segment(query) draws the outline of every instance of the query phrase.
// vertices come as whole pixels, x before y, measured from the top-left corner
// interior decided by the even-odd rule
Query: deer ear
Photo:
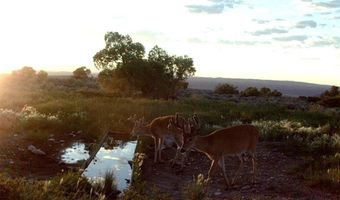
[[[185,133],[187,133],[184,135],[189,134],[187,135],[191,134],[189,135],[193,134],[191,132],[191,128],[190,124],[186,124],[188,123],[184,124],[183,128],[184,132]]]
[[[193,119],[193,120],[195,124],[195,126],[199,127],[200,125],[200,121],[196,113],[195,113],[192,119]]]

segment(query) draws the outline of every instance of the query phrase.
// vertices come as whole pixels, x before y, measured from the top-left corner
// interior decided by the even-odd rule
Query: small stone
[[[217,192],[214,192],[215,197],[216,196],[219,196],[223,193],[219,191],[215,191]]]
[[[241,190],[249,190],[251,187],[252,186],[246,185],[242,187]]]
[[[41,150],[37,148],[33,145],[29,145],[27,149],[32,153],[38,155],[46,155],[46,153]]]

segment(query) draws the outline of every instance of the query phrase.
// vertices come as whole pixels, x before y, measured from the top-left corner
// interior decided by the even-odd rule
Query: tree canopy
[[[215,93],[220,94],[239,94],[239,90],[238,92],[237,87],[227,83],[221,83],[217,85],[216,86],[214,90]]]
[[[177,90],[187,86],[186,82],[185,82],[188,77],[193,76],[196,70],[193,66],[193,60],[186,55],[182,56],[169,55],[165,50],[156,45],[149,51],[147,58],[145,55],[145,48],[141,43],[133,42],[129,35],[122,35],[117,32],[108,32],[105,36],[105,48],[96,53],[93,58],[95,65],[98,69],[102,69],[98,76],[99,83],[106,89],[114,90],[125,93],[131,93],[140,92],[146,96],[158,98],[167,98],[175,94]]]
[[[83,66],[81,67],[80,67],[73,71],[73,78],[80,80],[84,80],[89,79],[91,74],[91,70],[86,68],[87,67]]]

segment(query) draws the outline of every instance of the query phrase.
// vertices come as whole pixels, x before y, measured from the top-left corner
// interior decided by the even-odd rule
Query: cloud
[[[224,9],[224,5],[222,4],[218,4],[214,5],[189,5],[185,6],[189,9],[190,12],[196,13],[200,13],[215,14],[222,13]]]
[[[276,21],[285,21],[285,20],[281,18],[277,18]]]
[[[336,48],[340,48],[340,37],[324,38],[321,37],[319,40],[313,41],[311,42],[311,46],[314,47],[327,47],[332,46]]]
[[[268,20],[255,19],[251,20],[258,23],[259,24],[263,24],[271,22]]]
[[[231,45],[240,45],[251,46],[259,44],[270,44],[270,42],[268,41],[250,41],[252,40],[247,41],[233,40],[219,40],[219,43]]]
[[[190,38],[186,40],[191,43],[197,43],[200,44],[205,43],[207,42],[199,38]]]
[[[289,42],[290,41],[298,41],[303,42],[307,39],[309,38],[305,35],[292,35],[294,36],[278,37],[274,37],[273,39],[277,41]]]
[[[315,21],[311,20],[307,20],[305,21],[301,21],[297,23],[295,27],[298,28],[303,28],[301,29],[308,27],[314,28],[318,25],[317,24]]]
[[[340,19],[340,16],[336,16],[332,19]]]
[[[241,2],[240,0],[208,0],[209,3],[207,4],[196,4],[186,5],[186,8],[188,8],[189,12],[196,13],[216,14],[222,13],[225,9],[226,7],[229,8],[234,8],[234,5],[238,5],[242,3]]]
[[[273,28],[269,29],[267,29],[258,31],[251,33],[251,34],[255,36],[266,35],[275,34],[279,34],[288,33],[288,30]]]
[[[326,2],[322,2],[314,3],[314,5],[315,5],[327,8],[340,8],[340,0],[331,0],[333,1]]]

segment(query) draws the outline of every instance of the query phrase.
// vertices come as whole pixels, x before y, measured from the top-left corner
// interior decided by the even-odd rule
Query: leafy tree
[[[263,96],[270,96],[271,90],[271,89],[266,87],[262,87],[260,90],[260,95]]]
[[[145,50],[143,44],[133,42],[129,35],[122,35],[116,32],[107,32],[104,38],[106,43],[105,48],[96,53],[93,58],[96,67],[103,70],[98,78],[99,83],[105,88],[119,91],[124,93],[139,92],[146,96],[161,98],[161,97],[167,98],[175,93],[179,89],[188,87],[185,80],[189,77],[194,75],[195,69],[193,66],[193,60],[187,56],[171,56],[164,50],[157,46],[153,47],[149,52],[147,58],[145,58]]]
[[[47,81],[48,73],[42,70],[41,70],[35,75],[37,76],[37,80],[39,83],[43,83]]]
[[[256,87],[249,87],[245,89],[241,92],[241,96],[246,96],[244,97],[253,96],[259,96],[260,94],[260,93]]]
[[[80,67],[78,68],[74,71],[73,72],[73,78],[80,80],[84,80],[89,79],[91,74],[91,70],[86,68],[87,67],[82,66],[84,67]]]
[[[276,90],[272,90],[274,91],[270,92],[269,96],[280,97],[282,96],[282,93]]]
[[[329,92],[329,95],[335,97],[333,96],[337,96],[340,95],[339,87],[335,86],[332,86]]]
[[[330,89],[325,91],[325,92],[321,94],[321,98],[328,98],[333,97],[340,96],[340,94],[339,87],[335,86],[331,86],[331,88]]]
[[[219,84],[215,87],[214,92],[218,94],[238,94],[239,92],[236,87],[227,83],[222,84],[221,82],[220,84]]]
[[[36,77],[36,72],[32,67],[24,66],[26,67],[22,67],[22,69],[13,71],[12,73],[12,77],[13,77],[18,80],[23,81],[34,81]]]

